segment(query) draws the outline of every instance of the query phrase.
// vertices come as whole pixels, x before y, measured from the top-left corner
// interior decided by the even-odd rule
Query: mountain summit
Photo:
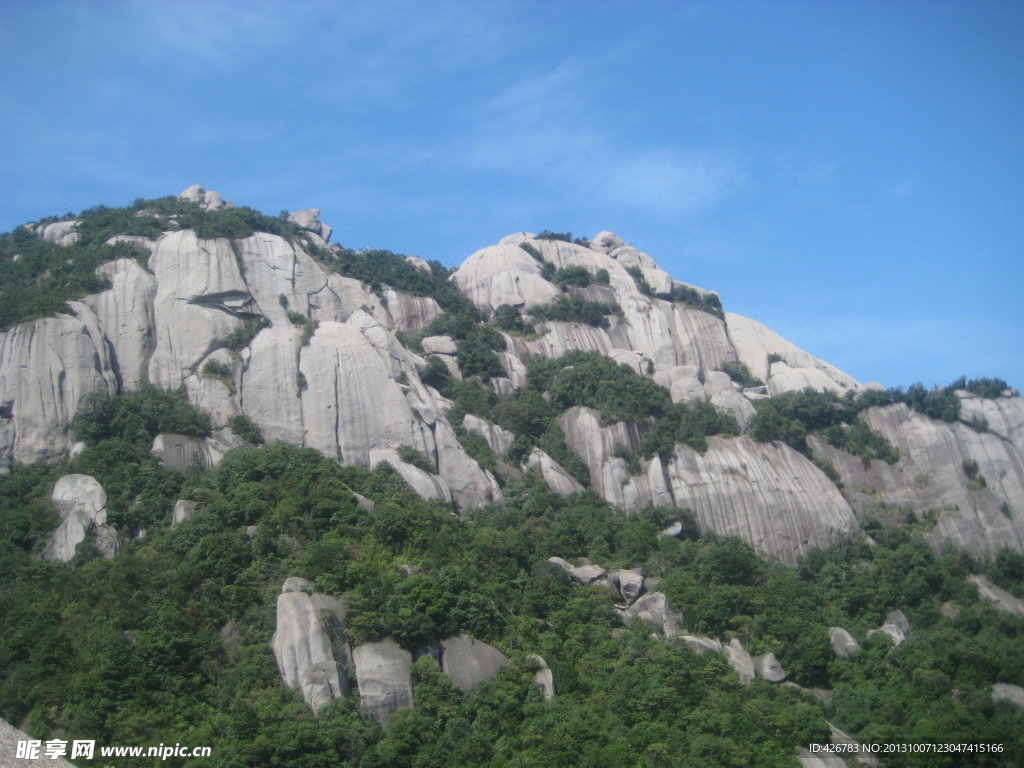
[[[762,553],[785,561],[855,534],[865,513],[909,515],[922,521],[935,548],[947,542],[990,556],[1003,545],[1024,553],[1024,472],[1024,400],[998,380],[963,381],[941,390],[890,390],[859,382],[751,319],[723,311],[719,295],[677,280],[610,231],[574,240],[560,233],[514,233],[470,255],[457,270],[382,251],[353,251],[330,243],[332,232],[314,209],[268,218],[195,184],[179,196],[25,225],[3,239],[14,304],[0,336],[0,452],[19,462],[53,459],[75,450],[71,423],[92,393],[118,394],[148,383],[167,390],[183,387],[189,401],[210,414],[213,432],[204,438],[166,439],[153,449],[215,465],[228,450],[258,438],[314,448],[345,466],[390,463],[420,495],[466,511],[501,499],[505,479],[536,470],[554,493],[573,494],[588,486],[626,513],[652,506],[690,508],[699,527],[742,537]],[[64,290],[55,312],[18,300],[49,286]]]

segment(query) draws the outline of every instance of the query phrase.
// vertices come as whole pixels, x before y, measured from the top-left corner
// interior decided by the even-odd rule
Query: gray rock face
[[[586,585],[594,582],[602,578],[607,571],[599,566],[588,564],[582,565],[578,567],[573,566],[562,558],[552,557],[547,560],[565,570],[572,580],[580,584]]]
[[[616,448],[622,446],[634,451],[638,449],[642,435],[639,424],[622,422],[601,427],[599,411],[583,407],[574,407],[557,419],[569,446],[584,459],[590,471],[591,484],[603,497],[622,509],[628,511],[654,505],[672,505],[672,499],[658,458],[640,462],[644,472],[635,476],[630,474],[626,460],[614,455]]]
[[[857,652],[861,650],[861,646],[851,634],[844,629],[837,627],[829,627],[829,636],[833,649],[837,656],[844,658],[848,658]]]
[[[54,459],[71,448],[70,431],[71,421],[86,396],[94,391],[116,392],[116,378],[96,315],[84,303],[70,302],[74,315],[63,314],[20,324],[0,334],[0,404],[7,413],[0,417],[0,453],[9,453],[22,462]]]
[[[991,556],[1003,545],[1024,553],[1024,515],[1006,515],[1002,506],[1010,499],[1010,508],[1024,498],[1024,448],[996,434],[977,432],[962,423],[951,424],[931,419],[907,408],[903,403],[867,409],[860,418],[900,450],[901,459],[895,466],[874,460],[867,469],[860,460],[838,450],[813,437],[810,443],[815,452],[831,460],[838,471],[856,509],[862,512],[880,504],[893,508],[905,508],[920,512],[937,511],[940,518],[928,536],[937,550],[945,542],[969,549],[977,554]],[[1007,421],[1000,426],[1012,434],[1009,417],[1016,412],[1015,398],[999,398],[1006,404],[992,409],[993,418],[1005,411]],[[963,468],[966,461],[975,461],[987,484],[982,489],[972,485]]]
[[[862,387],[855,379],[802,350],[756,321],[731,313],[725,313],[729,338],[740,361],[748,367],[752,375],[766,382],[770,395],[799,390],[809,386],[820,391],[831,390],[841,394],[848,390],[858,391]],[[768,355],[782,355],[783,362],[768,363]]]
[[[542,688],[544,701],[552,700],[556,694],[556,689],[552,673],[544,659],[540,656],[536,654],[528,654],[527,659],[537,664],[540,668],[534,675],[533,679],[536,684]]]
[[[36,227],[36,231],[39,237],[45,241],[65,246],[70,245],[78,241],[79,235],[76,230],[80,222],[76,220],[71,220],[52,223]]]
[[[753,657],[753,664],[756,673],[768,682],[777,683],[782,682],[786,679],[786,674],[774,653],[769,653]]]
[[[753,659],[749,653],[744,650],[741,642],[737,638],[733,638],[728,645],[724,647],[724,652],[727,662],[736,670],[739,675],[741,684],[745,685],[753,680],[755,676],[755,668]]]
[[[992,686],[991,692],[994,703],[1005,701],[1020,707],[1024,708],[1024,688],[1010,684],[1004,684],[1000,683]]]
[[[645,590],[643,576],[633,571],[619,569],[608,574],[607,578],[613,589],[617,591],[628,604],[632,604],[642,595]]]
[[[967,578],[978,587],[979,596],[994,603],[999,609],[1017,616],[1024,617],[1024,602],[1007,591],[993,584],[985,576],[973,575]]]
[[[75,768],[71,763],[61,758],[51,759],[46,756],[44,748],[40,747],[38,757],[33,759],[18,757],[18,742],[32,740],[31,736],[15,728],[4,720],[0,718],[0,766],[10,766],[14,768],[41,768],[45,766],[52,768]],[[72,744],[68,743],[68,751],[70,754]]]
[[[682,619],[680,615],[672,610],[665,595],[659,592],[654,592],[643,595],[628,608],[621,612],[622,619],[628,626],[635,618],[657,625],[666,637],[673,637],[679,634],[679,626]]]
[[[462,427],[467,431],[483,437],[492,451],[499,456],[504,456],[514,443],[515,435],[504,429],[472,414],[466,414],[463,420]]]
[[[149,363],[149,380],[158,386],[169,388],[180,386],[187,374],[196,370],[203,359],[223,344],[228,335],[243,322],[234,314],[249,302],[250,296],[228,239],[200,240],[190,229],[166,234],[159,239],[148,264],[158,283],[154,303],[154,315],[157,334],[155,348]]]
[[[286,685],[300,690],[306,703],[315,712],[334,699],[348,694],[347,675],[339,672],[335,651],[337,644],[343,664],[350,662],[347,644],[341,641],[332,641],[331,632],[344,625],[345,615],[343,606],[338,599],[321,594],[312,593],[313,585],[306,580],[293,577],[287,580],[277,601],[277,622],[272,646],[282,678]]]
[[[197,505],[195,501],[181,499],[176,502],[173,510],[171,522],[172,526],[185,521],[194,515]]]
[[[897,626],[904,635],[909,635],[911,631],[911,624],[901,609],[896,609],[888,613],[885,620],[885,624],[889,624]]]
[[[61,524],[51,537],[42,554],[43,559],[67,562],[73,557],[77,546],[91,530],[96,532],[98,541],[101,537],[105,540],[101,553],[111,558],[116,553],[116,535],[106,523],[106,492],[95,478],[80,473],[62,476],[55,485],[51,497],[61,516]],[[111,547],[111,534],[114,534],[115,546]]]
[[[171,433],[158,435],[155,439],[150,452],[158,458],[163,465],[184,473],[196,462],[205,469],[211,469],[217,465],[222,455],[209,441]]]
[[[223,208],[234,208],[234,203],[224,201],[220,194],[216,192],[207,190],[198,184],[194,184],[180,194],[179,198],[198,203],[205,210],[217,210]]]
[[[571,476],[556,462],[549,456],[538,448],[534,448],[524,468],[538,470],[551,491],[563,496],[567,496],[584,491],[583,486]]]
[[[329,242],[332,232],[332,228],[322,223],[319,219],[320,213],[320,209],[313,208],[297,211],[289,214],[288,219],[302,229],[318,235],[324,243]]]
[[[507,657],[494,647],[463,634],[440,642],[442,653],[442,669],[463,692],[469,691],[475,684],[494,677],[507,663]]]
[[[143,377],[154,342],[154,313],[153,306],[156,293],[156,279],[132,259],[119,259],[100,266],[96,273],[111,280],[111,289],[87,297],[82,300],[94,313],[105,337],[112,347],[122,387],[129,389],[134,388]]]
[[[385,726],[391,715],[400,708],[413,706],[413,692],[411,678],[412,655],[397,645],[393,640],[388,639],[378,643],[370,643],[357,647],[352,651],[362,708],[375,716],[381,726]]]
[[[721,643],[717,638],[700,636],[683,635],[679,638],[697,653],[700,654],[706,651],[718,653],[723,653],[723,647]]]
[[[832,482],[802,455],[782,443],[760,444],[746,437],[731,439],[709,437],[707,452],[702,455],[685,445],[677,445],[675,457],[667,469],[675,504],[693,509],[701,526],[725,535],[738,535],[764,554],[774,556],[787,563],[794,563],[797,556],[815,548],[823,548],[859,530],[853,511]]]
[[[447,336],[431,336],[423,339],[421,343],[425,354],[456,355],[458,350],[456,342],[451,338]]]

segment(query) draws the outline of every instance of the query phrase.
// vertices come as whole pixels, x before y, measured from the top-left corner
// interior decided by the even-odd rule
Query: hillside
[[[888,389],[861,383],[749,319],[725,311],[719,295],[676,280],[609,231],[587,239],[559,233],[515,233],[469,256],[457,270],[383,251],[353,251],[334,244],[316,209],[269,218],[196,186],[181,195],[32,223],[0,238],[4,298],[0,341],[0,534],[4,562],[0,716],[38,737],[74,734],[108,743],[214,745],[213,765],[796,765],[796,749],[838,738],[828,725],[866,742],[1000,741],[1005,751],[969,757],[979,765],[1020,764],[1024,689],[1024,572],[1024,398],[999,379],[963,379],[944,388]],[[890,755],[885,765],[965,765],[965,755]]]

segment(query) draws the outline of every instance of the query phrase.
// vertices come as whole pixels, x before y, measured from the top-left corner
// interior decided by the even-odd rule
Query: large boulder
[[[844,629],[837,627],[829,627],[829,636],[832,647],[837,656],[844,658],[848,658],[861,650],[861,646],[851,634]]]
[[[672,610],[665,595],[659,592],[651,592],[642,596],[626,609],[621,612],[623,623],[630,624],[635,618],[658,626],[665,637],[673,637],[679,634],[681,616],[676,612]]]
[[[525,465],[525,469],[533,469],[539,472],[550,490],[562,496],[567,496],[584,491],[583,486],[547,454],[538,448],[534,448],[531,453]]]
[[[348,694],[348,680],[344,671],[339,671],[338,660],[342,661],[342,669],[350,663],[348,645],[338,637],[340,628],[344,626],[345,612],[342,603],[336,598],[314,592],[314,584],[293,576],[286,581],[277,600],[277,620],[272,646],[279,670],[286,685],[300,690],[305,701],[315,713],[332,700]]]
[[[42,553],[44,559],[65,562],[71,560],[79,543],[83,541],[90,532],[95,532],[98,539],[102,537],[104,542],[101,552],[110,558],[117,552],[116,533],[106,523],[106,491],[92,475],[70,474],[59,478],[50,496],[61,517],[61,524],[52,535]]]
[[[496,648],[463,633],[440,642],[443,672],[463,691],[469,691],[475,684],[494,677],[508,662],[507,657]]]
[[[755,668],[754,661],[750,654],[743,647],[741,641],[737,638],[733,638],[728,645],[722,648],[727,661],[737,672],[740,678],[741,684],[746,685],[754,679],[755,675]]]
[[[400,708],[413,706],[413,691],[411,677],[412,654],[399,647],[392,639],[357,646],[352,652],[362,708],[375,716],[382,727],[386,725],[391,715]]]
[[[1006,701],[1019,707],[1024,708],[1024,688],[1011,684],[1000,683],[992,686],[991,691],[992,698],[995,703]]]
[[[770,652],[753,658],[754,671],[765,680],[769,682],[776,683],[783,682],[786,678],[786,674],[774,653]]]

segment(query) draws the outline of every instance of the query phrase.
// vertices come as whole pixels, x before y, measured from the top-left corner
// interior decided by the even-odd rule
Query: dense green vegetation
[[[132,473],[163,489],[159,518],[115,560],[100,560],[85,542],[69,566],[35,559],[57,520],[44,501],[57,475],[89,469],[115,497],[128,476],[107,460],[113,443],[144,446],[154,428],[201,433],[205,422],[172,392],[98,402],[79,427],[90,446],[77,459],[54,466],[18,467],[0,482],[0,715],[40,737],[90,738],[101,744],[209,744],[214,757],[166,765],[260,766],[760,766],[793,765],[795,747],[827,739],[826,719],[864,740],[883,742],[985,741],[1003,743],[1005,751],[986,760],[942,755],[894,756],[892,766],[1018,765],[1024,757],[1024,713],[1008,704],[993,705],[987,689],[994,682],[1024,683],[1024,622],[982,602],[964,576],[985,570],[985,564],[951,551],[936,557],[917,533],[866,523],[878,546],[854,542],[809,556],[796,569],[765,562],[739,540],[699,534],[684,511],[655,508],[628,518],[590,492],[566,499],[551,493],[532,475],[505,483],[506,501],[457,519],[442,504],[419,500],[386,464],[375,469],[343,468],[312,451],[282,444],[233,451],[214,472],[168,473],[163,486],[141,465]],[[296,692],[283,687],[269,645],[280,583],[296,574],[349,602],[348,638],[353,644],[390,636],[409,649],[462,630],[496,645],[511,657],[508,669],[464,695],[425,659],[414,665],[416,709],[395,715],[385,732],[359,715],[356,700],[338,700],[314,717]],[[618,631],[610,591],[579,586],[545,561],[552,555],[589,558],[608,567],[643,567],[684,615],[687,631],[739,637],[751,653],[775,652],[792,681],[834,690],[831,706],[795,689],[755,681],[744,688],[720,655],[695,653],[678,641],[656,640],[643,625]],[[861,638],[893,607],[903,608],[914,627],[906,643],[895,649],[885,636],[875,636],[851,661],[835,658],[828,643],[827,627],[840,625]],[[1024,557],[1006,550],[987,566],[988,577],[1012,590],[1024,589]],[[540,653],[554,672],[559,696],[543,702],[527,654]],[[176,497],[200,501],[198,514],[170,530],[167,523]],[[686,518],[686,539],[659,539],[657,532],[677,514]],[[377,503],[371,514],[357,507],[351,490]],[[938,607],[946,600],[958,605],[958,618],[946,619]],[[398,565],[415,565],[416,575],[403,578]],[[242,533],[246,525],[259,526],[252,541]]]
[[[589,301],[576,296],[560,296],[550,304],[531,307],[528,312],[536,322],[551,321],[575,322],[605,329],[611,328],[608,317],[621,311],[618,306],[614,304]]]
[[[751,374],[748,368],[744,363],[737,361],[725,361],[719,367],[720,370],[728,374],[732,380],[745,388],[763,386],[764,382]]]

